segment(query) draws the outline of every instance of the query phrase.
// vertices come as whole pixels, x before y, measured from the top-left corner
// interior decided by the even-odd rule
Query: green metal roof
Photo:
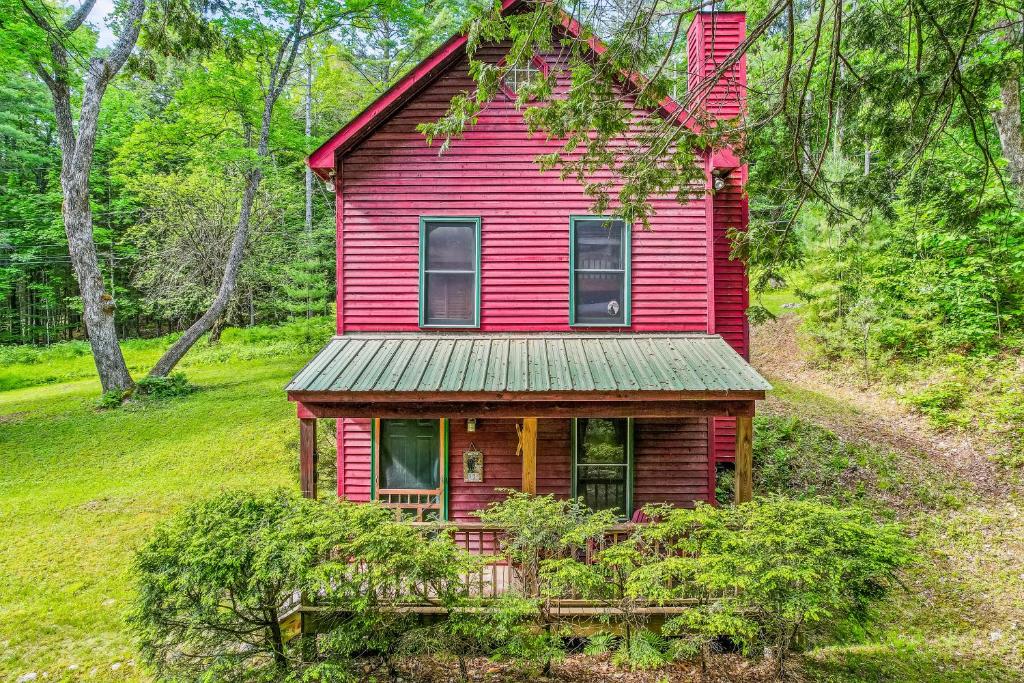
[[[306,394],[322,392],[409,393],[467,393],[494,394],[556,392],[704,392],[727,395],[763,392],[771,388],[767,381],[718,335],[698,334],[460,334],[406,333],[402,334],[350,334],[333,338],[291,381],[286,391]]]

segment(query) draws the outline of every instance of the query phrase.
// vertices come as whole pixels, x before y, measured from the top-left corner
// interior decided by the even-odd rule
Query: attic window
[[[527,85],[543,71],[536,65],[536,60],[532,60],[526,64],[521,66],[513,66],[505,75],[503,79],[503,83],[512,96],[518,96],[521,89]]]

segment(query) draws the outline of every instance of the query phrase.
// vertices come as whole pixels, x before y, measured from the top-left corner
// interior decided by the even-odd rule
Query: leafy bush
[[[491,504],[484,510],[474,513],[484,523],[498,527],[503,531],[502,549],[520,569],[520,589],[525,596],[539,595],[539,578],[542,558],[560,553],[571,547],[579,547],[602,540],[608,529],[619,521],[611,511],[592,512],[581,499],[562,500],[550,495],[536,496],[507,488],[507,499]]]
[[[941,427],[950,426],[955,423],[951,413],[963,406],[968,394],[968,388],[965,382],[953,379],[933,383],[916,392],[909,394],[905,397],[906,401],[928,417],[930,422],[936,426]]]
[[[508,497],[475,514],[485,523],[502,529],[502,551],[517,572],[513,593],[493,605],[500,608],[486,617],[480,625],[496,634],[495,640],[500,643],[494,654],[498,657],[541,664],[546,675],[552,661],[565,654],[560,641],[564,628],[551,612],[548,597],[552,597],[551,580],[543,566],[553,557],[558,557],[589,545],[602,542],[608,529],[617,523],[617,519],[611,511],[592,512],[581,499],[561,500],[550,495],[536,496],[513,490],[506,490]]]
[[[445,533],[427,538],[411,526],[395,522],[392,512],[374,505],[325,504],[280,492],[262,495],[230,492],[190,507],[157,529],[137,554],[138,599],[130,622],[140,641],[143,654],[162,679],[254,681],[284,680],[306,670],[310,677],[338,679],[352,676],[354,656],[373,652],[387,665],[398,652],[401,639],[416,626],[412,615],[382,606],[430,597],[444,604],[456,601],[469,560]],[[303,593],[340,615],[319,638],[302,634],[288,642],[279,622],[280,609]]]
[[[138,394],[161,399],[184,396],[196,392],[196,387],[190,383],[184,373],[176,372],[164,377],[144,376],[136,382]]]
[[[833,507],[817,501],[774,498],[733,507],[716,508],[699,504],[695,510],[663,510],[661,521],[640,533],[665,545],[671,552],[635,571],[627,592],[632,596],[648,596],[662,601],[687,595],[698,597],[698,605],[666,623],[665,632],[702,636],[705,640],[726,635],[750,653],[764,649],[776,659],[778,676],[783,676],[787,652],[843,621],[865,622],[870,606],[898,585],[897,572],[913,559],[907,539],[895,525],[876,523],[864,509]]]

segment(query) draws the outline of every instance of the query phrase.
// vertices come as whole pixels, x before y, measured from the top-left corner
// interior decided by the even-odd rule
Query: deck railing
[[[398,576],[393,583],[375,588],[382,603],[391,602],[394,609],[425,614],[443,613],[446,609],[434,599],[439,595],[434,589],[440,588],[447,592],[453,589],[469,598],[494,599],[510,592],[531,597],[540,597],[543,592],[536,576],[532,576],[511,558],[503,542],[505,533],[501,528],[479,522],[445,523],[410,521],[410,525],[427,533],[435,533],[440,529],[447,530],[457,545],[482,558],[481,562],[452,585],[430,587],[421,584],[409,585]],[[571,593],[545,600],[546,610],[561,617],[571,618],[624,613],[624,606],[616,600],[595,600]],[[588,564],[595,562],[598,551],[628,538],[642,524],[626,523],[610,527],[602,538],[578,547],[568,548],[542,558],[573,557]],[[688,591],[677,591],[675,600],[646,604],[641,600],[631,600],[628,610],[634,614],[670,614],[689,609],[697,595]],[[302,611],[318,610],[315,597],[306,596],[302,600],[297,593],[295,599],[282,613],[284,618]],[[669,551],[655,544],[644,549],[657,556]],[[361,564],[352,566],[354,575],[366,574],[369,568]],[[420,601],[412,603],[407,601],[410,595],[420,595]]]
[[[472,554],[485,556],[484,562],[473,572],[464,576],[466,591],[468,596],[488,598],[498,597],[513,588],[520,594],[538,596],[541,588],[537,585],[527,585],[528,578],[522,568],[510,558],[503,544],[504,531],[498,527],[479,522],[461,522],[439,525],[449,531],[455,543]],[[594,562],[596,553],[601,549],[626,539],[632,534],[637,525],[632,522],[610,527],[602,540],[589,543],[581,547],[568,548],[557,555],[551,555],[543,559],[570,556],[589,564]],[[425,530],[438,529],[438,524],[411,522],[414,526]]]

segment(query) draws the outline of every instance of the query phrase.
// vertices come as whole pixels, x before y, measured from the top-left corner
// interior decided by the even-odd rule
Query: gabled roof
[[[432,82],[461,57],[469,37],[463,32],[450,38],[311,154],[306,161],[313,171],[325,179],[334,166],[336,155],[347,151],[364,139],[425,87]],[[674,117],[682,124],[692,127],[697,126],[691,117],[678,115],[683,107],[670,97],[665,97],[660,104],[660,110],[665,116]],[[571,36],[578,37],[583,33],[581,24],[564,11],[562,15],[562,28]],[[527,0],[502,0],[502,14],[516,11],[527,4]],[[596,55],[603,54],[607,49],[606,45],[594,36],[587,42]],[[637,88],[642,87],[644,77],[634,73],[623,73],[624,79]]]

